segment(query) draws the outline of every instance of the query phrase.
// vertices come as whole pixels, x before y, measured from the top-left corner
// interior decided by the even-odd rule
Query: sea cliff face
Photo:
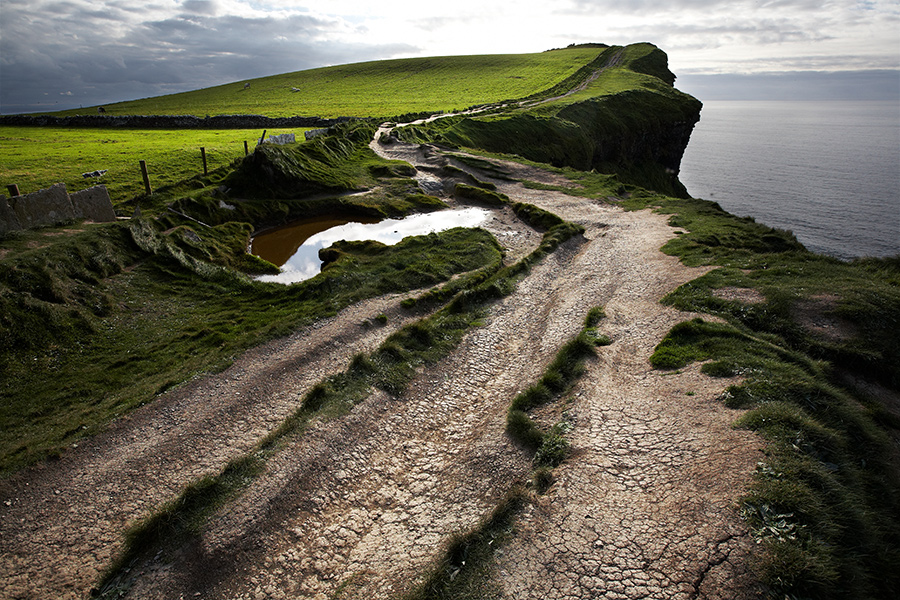
[[[583,74],[584,80],[568,94],[528,102],[511,109],[486,112],[483,116],[444,119],[425,125],[406,128],[401,137],[410,141],[429,141],[467,147],[477,147],[496,152],[516,154],[528,159],[556,166],[618,174],[621,180],[664,193],[686,197],[688,193],[677,178],[682,157],[702,108],[700,101],[674,88],[675,77],[668,68],[666,54],[651,44],[636,44],[625,47],[611,47],[600,56],[589,71]]]

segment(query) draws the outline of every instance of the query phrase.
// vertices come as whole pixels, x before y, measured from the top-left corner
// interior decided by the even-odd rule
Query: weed
[[[542,441],[540,446],[535,453],[533,464],[537,467],[555,467],[562,463],[568,456],[570,452],[570,445],[565,436],[571,429],[571,425],[567,422],[563,421],[556,424],[547,432]]]

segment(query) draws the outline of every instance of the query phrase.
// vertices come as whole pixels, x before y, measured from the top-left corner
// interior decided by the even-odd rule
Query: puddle
[[[437,232],[456,227],[476,227],[489,217],[489,211],[478,208],[467,208],[412,215],[402,219],[372,220],[358,219],[351,221],[337,217],[322,217],[302,220],[261,234],[252,239],[250,252],[280,267],[282,273],[255,277],[260,281],[288,284],[299,282],[313,277],[321,271],[321,262],[318,257],[319,250],[330,246],[338,240],[352,241],[373,240],[392,245],[409,236]]]

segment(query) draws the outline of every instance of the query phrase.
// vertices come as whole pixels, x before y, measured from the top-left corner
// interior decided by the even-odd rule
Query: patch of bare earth
[[[579,383],[572,407],[574,455],[557,470],[554,487],[518,518],[516,534],[496,563],[504,595],[511,598],[734,598],[751,596],[752,580],[745,561],[751,541],[734,508],[758,457],[759,441],[750,434],[729,427],[737,415],[715,400],[727,382],[708,378],[692,367],[676,374],[653,371],[646,359],[672,325],[692,316],[658,304],[661,296],[705,271],[685,267],[657,250],[673,235],[665,217],[645,211],[627,212],[588,200],[497,181],[501,191],[518,201],[530,202],[586,227],[586,235],[569,241],[531,270],[510,296],[491,306],[483,325],[472,329],[452,355],[421,372],[400,398],[375,391],[346,416],[318,424],[286,444],[244,493],[217,513],[194,544],[143,565],[129,596],[135,598],[357,598],[394,598],[414,586],[453,533],[470,529],[496,505],[513,483],[529,477],[531,456],[509,439],[504,430],[506,409],[514,395],[536,380],[560,346],[578,332],[590,307],[603,304],[608,315],[600,327],[612,340]],[[294,408],[299,395],[324,376],[345,367],[352,354],[375,346],[388,330],[361,330],[358,323],[396,305],[397,298],[355,306],[321,328],[252,352],[224,373],[194,382],[152,404],[58,462],[3,483],[0,534],[4,557],[0,580],[5,595],[14,598],[85,597],[98,572],[120,547],[123,527],[174,495],[190,480],[221,467],[227,459],[244,452]],[[490,229],[517,255],[524,254],[540,237],[505,213],[498,214]]]
[[[820,294],[799,301],[794,307],[793,316],[799,324],[815,335],[830,341],[845,342],[859,334],[858,328],[852,323],[836,314],[838,297],[828,294]]]
[[[725,300],[741,302],[747,304],[760,304],[765,302],[765,296],[758,291],[752,288],[745,288],[730,286],[719,288],[712,291],[712,295],[717,298]]]

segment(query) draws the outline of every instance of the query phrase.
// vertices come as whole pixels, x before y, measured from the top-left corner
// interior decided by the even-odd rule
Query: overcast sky
[[[679,77],[678,87],[703,99],[747,95],[779,96],[794,87],[794,96],[815,95],[897,97],[900,83],[900,0],[450,0],[442,3],[395,0],[154,0],[138,2],[122,0],[0,0],[0,112],[5,114],[96,105],[206,87],[234,81],[328,65],[401,57],[536,52],[586,41],[620,45],[648,40],[668,52],[671,68]]]

